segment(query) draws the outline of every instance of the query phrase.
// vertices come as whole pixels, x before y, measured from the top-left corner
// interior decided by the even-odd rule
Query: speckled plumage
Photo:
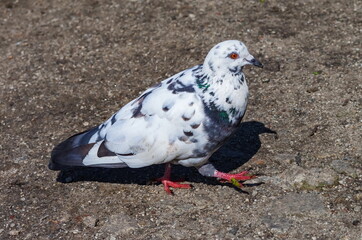
[[[228,40],[220,43],[213,47],[206,57],[204,63],[183,71],[148,89],[137,98],[123,107],[104,123],[90,130],[67,139],[53,150],[49,168],[56,170],[62,169],[67,166],[131,167],[136,168],[157,164],[168,163],[180,164],[187,167],[194,166],[199,168],[207,163],[209,158],[239,126],[247,106],[248,88],[242,68],[248,64],[263,66],[248,51],[246,47],[242,42],[235,40]],[[211,174],[200,171],[203,175]]]

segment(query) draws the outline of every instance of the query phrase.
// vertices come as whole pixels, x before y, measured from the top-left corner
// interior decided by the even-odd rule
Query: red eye
[[[232,59],[236,59],[239,58],[239,55],[236,53],[232,53],[228,56]]]

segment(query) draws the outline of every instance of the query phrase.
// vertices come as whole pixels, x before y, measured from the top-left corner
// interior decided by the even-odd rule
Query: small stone
[[[354,195],[354,199],[357,201],[358,201],[362,200],[362,193],[358,193]]]
[[[356,226],[360,224],[360,221],[359,220],[355,220],[351,223],[355,226]]]
[[[28,156],[26,155],[22,155],[24,156],[21,156],[17,158],[14,159],[14,163],[20,164],[26,162],[24,161],[28,160]]]
[[[20,231],[18,230],[11,230],[10,232],[9,230],[9,235],[14,236],[16,236],[20,234]]]
[[[297,153],[296,157],[295,155],[295,163],[299,166],[301,166],[302,162],[302,158],[300,153]]]
[[[253,190],[255,191],[252,191],[252,196],[254,197],[258,194],[257,190]]]
[[[267,163],[263,160],[257,159],[259,160],[256,160],[252,163],[255,163],[257,165],[264,165]]]
[[[92,228],[96,226],[98,221],[98,219],[92,216],[88,216],[83,218],[83,223],[88,227]]]
[[[309,93],[313,93],[318,91],[320,89],[317,87],[311,87],[307,89],[308,94]]]
[[[239,229],[239,227],[238,226],[234,226],[229,229],[229,233],[233,235],[236,235]]]
[[[59,221],[63,223],[63,222],[67,222],[70,221],[71,217],[71,215],[67,213],[64,213],[59,219]]]

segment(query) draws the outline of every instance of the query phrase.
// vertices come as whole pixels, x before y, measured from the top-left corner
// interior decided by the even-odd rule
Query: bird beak
[[[253,58],[250,60],[245,59],[246,61],[250,63],[250,64],[255,66],[258,67],[263,68],[263,64],[261,62],[254,58]]]
[[[253,65],[257,67],[263,68],[263,64],[255,58],[250,54],[249,55],[249,56],[243,59],[249,64]]]

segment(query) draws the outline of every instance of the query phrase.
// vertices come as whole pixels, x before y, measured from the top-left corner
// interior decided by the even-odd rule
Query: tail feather
[[[100,137],[98,126],[91,129],[75,135],[69,138],[58,145],[54,148],[51,154],[51,158],[48,167],[52,170],[63,170],[71,167],[84,166],[100,167],[115,168],[126,167],[127,165],[120,161],[116,155],[108,150],[103,143],[103,138]]]
[[[64,148],[69,146],[69,145],[68,141],[72,139],[68,139],[63,142],[54,148],[51,154],[51,159],[48,166],[50,170],[62,170],[70,167],[79,166],[86,166],[83,164],[83,160],[95,143],[88,144],[79,146],[74,148]]]

